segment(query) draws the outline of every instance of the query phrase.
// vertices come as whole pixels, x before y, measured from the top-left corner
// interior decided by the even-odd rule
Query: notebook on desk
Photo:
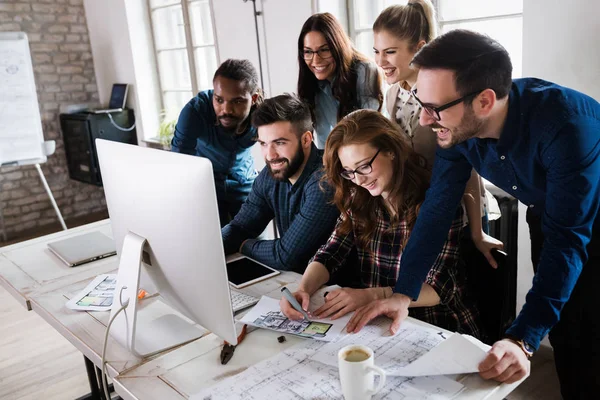
[[[96,109],[88,111],[97,114],[117,112],[123,111],[126,103],[128,91],[128,84],[114,83],[112,87],[110,99],[109,104],[107,109]]]
[[[116,254],[116,249],[114,241],[107,236],[99,232],[93,232],[50,243],[48,245],[49,250],[53,253],[67,265],[73,267],[107,257],[111,256]]]

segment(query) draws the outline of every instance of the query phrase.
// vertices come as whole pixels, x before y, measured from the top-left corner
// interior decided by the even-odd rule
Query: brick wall
[[[56,140],[56,151],[41,167],[65,220],[107,210],[102,188],[69,179],[65,153],[59,121],[59,112],[69,105],[86,103],[97,104],[98,95],[84,9],[82,0],[0,0],[0,31],[23,31],[28,34],[44,135],[45,140]],[[19,233],[57,222],[56,216],[34,166],[4,167],[0,170],[0,201],[2,206],[8,238],[19,236]]]

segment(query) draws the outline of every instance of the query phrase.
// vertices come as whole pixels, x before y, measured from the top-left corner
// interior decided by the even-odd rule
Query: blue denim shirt
[[[293,270],[300,273],[304,272],[309,260],[327,239],[333,230],[340,213],[336,206],[332,204],[333,190],[327,185],[320,185],[323,174],[322,163],[322,151],[312,146],[308,160],[299,178],[293,185],[288,181],[280,181],[273,179],[267,167],[263,169],[256,180],[248,197],[240,211],[230,223],[221,230],[226,255],[237,251],[244,240],[246,240],[241,250],[243,254],[274,268],[281,270]],[[254,240],[265,228],[272,219],[275,219],[280,238],[272,240]]]
[[[597,219],[600,200],[600,103],[579,92],[537,79],[527,78],[514,80],[509,97],[509,110],[499,140],[474,138],[446,150],[438,149],[434,165],[431,185],[402,258],[400,272],[395,291],[416,298],[426,275],[444,242],[457,206],[461,198],[473,166],[481,176],[518,199],[542,217],[542,228],[545,239],[537,271],[523,309],[507,333],[523,339],[537,349],[541,340],[559,320],[561,310],[568,299],[587,259],[586,245],[590,242],[593,227],[597,232],[600,223]]]
[[[217,190],[224,186],[225,180],[234,180],[242,186],[250,186],[256,177],[253,158],[251,154],[251,148],[255,143],[256,129],[250,125],[243,133],[237,135],[217,124],[216,115],[212,104],[213,90],[201,91],[185,105],[180,114],[171,145],[172,152],[188,154],[208,158],[212,163]]]
[[[315,96],[315,144],[320,149],[324,148],[327,137],[338,121],[338,117],[339,101],[333,96],[331,83],[328,80],[318,81],[318,89]],[[358,104],[360,109],[367,109],[378,110],[380,106],[376,93],[371,93],[370,88],[376,84],[377,74],[377,67],[360,61],[357,67],[357,88]],[[365,82],[367,75],[367,69],[371,70],[369,76],[370,82]]]

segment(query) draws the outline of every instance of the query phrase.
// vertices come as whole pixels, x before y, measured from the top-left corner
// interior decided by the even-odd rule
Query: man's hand
[[[484,379],[493,379],[500,382],[507,383],[513,383],[523,378],[529,373],[530,367],[530,363],[522,349],[515,343],[506,338],[495,343],[489,351],[487,356],[479,365],[480,376]]]
[[[504,246],[503,242],[500,241],[493,237],[488,235],[482,231],[477,235],[472,235],[473,242],[477,248],[485,257],[490,265],[495,269],[499,266],[498,265],[491,253],[491,249],[496,249],[503,250]]]
[[[295,320],[301,320],[305,318],[300,312],[293,308],[287,299],[283,295],[280,300],[280,308],[284,315],[290,319]],[[293,293],[294,296],[299,303],[306,312],[309,306],[310,300],[310,295],[305,291],[300,289]]]
[[[341,288],[333,291],[327,294],[325,304],[315,311],[313,314],[320,318],[324,318],[331,317],[332,320],[339,318],[377,299],[372,289],[361,289]]]
[[[393,319],[390,330],[393,335],[398,331],[400,324],[408,315],[408,310],[411,300],[408,296],[397,293],[387,299],[374,301],[358,309],[351,318],[347,326],[347,332],[352,333],[359,332],[366,324],[377,316],[384,315]]]

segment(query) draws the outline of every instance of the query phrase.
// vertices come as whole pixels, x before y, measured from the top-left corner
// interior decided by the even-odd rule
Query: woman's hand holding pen
[[[288,300],[283,296],[280,300],[280,308],[284,315],[290,319],[295,320],[300,320],[305,318],[299,311],[295,310]],[[310,295],[305,291],[300,289],[292,294],[300,304],[304,310],[308,310],[309,305],[310,301]]]
[[[326,295],[324,305],[317,309],[313,314],[321,319],[330,317],[333,320],[341,317],[377,299],[377,291],[372,289],[377,289],[381,292],[381,288],[358,289],[342,288],[330,292]]]

